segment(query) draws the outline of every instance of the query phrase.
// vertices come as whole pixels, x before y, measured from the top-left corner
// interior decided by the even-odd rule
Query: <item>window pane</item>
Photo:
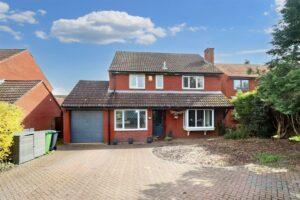
[[[136,75],[131,75],[129,76],[130,78],[130,87],[136,87],[137,86],[136,79]]]
[[[163,88],[163,75],[156,75],[156,88],[161,89],[159,88]]]
[[[188,113],[189,118],[189,122],[188,126],[191,127],[195,127],[195,110],[189,110]]]
[[[189,78],[187,77],[185,77],[183,78],[184,82],[184,88],[188,88],[188,86]]]
[[[139,75],[138,77],[137,75],[137,87],[140,88],[144,88],[145,84],[145,77],[143,75]]]
[[[124,127],[126,129],[136,129],[138,128],[137,124],[138,116],[138,111],[132,110],[128,110],[124,111],[124,124],[125,122]]]
[[[234,80],[234,88],[235,90],[240,89],[241,89],[241,81],[239,80]]]
[[[144,111],[140,111],[140,128],[146,128],[146,112]]]
[[[249,80],[242,80],[242,86],[243,90],[248,90],[249,88]]]
[[[190,88],[196,88],[196,77],[190,77]]]
[[[122,126],[122,111],[116,111],[116,128],[120,128],[121,130]]]
[[[204,123],[204,119],[203,116],[204,118],[203,111],[203,110],[197,110],[197,127],[203,127]]]
[[[197,87],[199,88],[203,88],[204,84],[204,78],[202,77],[197,77]]]
[[[205,110],[205,126],[209,126],[208,127],[212,126],[212,111],[210,110]]]

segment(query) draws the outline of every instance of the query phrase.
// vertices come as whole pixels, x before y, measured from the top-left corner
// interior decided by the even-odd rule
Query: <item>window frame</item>
[[[155,85],[156,89],[163,89],[164,87],[164,76],[162,75],[155,75]],[[158,87],[158,80],[157,82],[158,78],[156,77],[161,77],[162,78],[161,81],[162,79],[161,87]]]
[[[233,82],[233,89],[236,91],[240,90],[243,91],[249,91],[250,89],[250,80],[248,79],[234,79]],[[239,81],[239,85],[242,86],[243,86],[243,81],[247,81],[248,83],[248,87],[246,88],[241,88],[243,87],[239,88],[235,88],[235,82],[238,81]]]
[[[189,131],[204,131],[215,130],[214,123],[214,109],[187,109],[184,114],[183,122],[184,124],[184,130]],[[190,127],[189,124],[189,112],[190,110],[194,110],[195,112],[195,125],[194,127]],[[202,110],[203,112],[203,124],[204,126],[197,126],[197,112],[198,110]],[[211,114],[212,120],[212,125],[210,126],[205,126],[206,121],[205,115],[205,111],[207,111],[208,110],[212,112]]]
[[[204,76],[192,75],[183,75],[182,78],[182,89],[193,90],[203,90],[204,88],[205,83],[205,79]],[[195,88],[191,88],[190,85],[191,84],[190,81],[191,77],[195,78],[196,80],[196,86]],[[188,87],[185,87],[184,84],[184,78],[188,78]],[[199,80],[202,80],[202,87],[198,87],[198,84]]]
[[[129,74],[129,88],[132,89],[145,89],[146,83],[146,79],[145,74]],[[144,84],[143,87],[139,87],[136,85],[132,85],[132,81],[131,80],[135,75],[136,79],[135,77],[136,84],[138,81],[137,77],[143,77]]]
[[[148,116],[147,109],[115,109],[114,112],[114,130],[117,131],[144,131],[148,130]],[[125,111],[138,111],[137,123],[138,129],[132,128],[129,129],[125,128],[125,120],[124,115],[125,117]],[[119,128],[117,127],[116,114],[119,111],[123,112],[122,113],[122,128]],[[140,128],[140,113],[141,111],[145,111],[145,128]]]

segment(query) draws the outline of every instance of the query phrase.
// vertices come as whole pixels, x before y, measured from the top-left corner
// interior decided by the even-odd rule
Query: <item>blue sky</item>
[[[243,63],[246,58],[253,63],[264,63],[269,59],[265,52],[270,46],[272,25],[276,24],[279,18],[278,10],[282,7],[284,0],[189,0],[182,1],[142,0],[87,0],[83,1],[75,0],[0,0],[0,48],[28,48],[54,87],[56,93],[66,93],[72,89],[79,79],[92,80],[108,79],[107,70],[116,50],[147,51],[194,53],[203,54],[203,50],[208,47],[215,47],[215,61],[223,63]]]

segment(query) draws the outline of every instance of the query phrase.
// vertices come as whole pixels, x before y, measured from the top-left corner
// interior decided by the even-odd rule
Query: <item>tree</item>
[[[270,71],[261,77],[259,83],[258,94],[265,103],[272,108],[276,121],[278,137],[284,137],[291,128],[297,135],[299,133],[300,119],[300,43],[300,0],[287,0],[285,6],[281,12],[282,14],[282,19],[274,30],[272,43],[274,47],[268,53],[274,57],[269,63]]]
[[[13,140],[13,134],[16,132],[21,132],[23,128],[21,124],[22,120],[22,117],[23,113],[21,109],[16,106],[15,105],[2,102],[0,102],[0,162],[4,161],[8,156],[10,152],[10,148],[12,144]]]
[[[300,59],[300,0],[287,0],[285,6],[281,12],[282,16],[282,20],[275,26],[273,34],[273,39],[271,43],[274,47],[268,53],[275,58],[270,62],[272,68],[278,61],[287,59],[289,60],[293,60],[299,63]]]

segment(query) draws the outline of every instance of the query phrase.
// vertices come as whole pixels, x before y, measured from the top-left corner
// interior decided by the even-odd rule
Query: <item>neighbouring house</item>
[[[183,137],[200,137],[218,135],[219,129],[232,105],[229,100],[222,92],[222,79],[223,72],[214,66],[214,50],[210,48],[205,50],[204,58],[197,54],[190,54],[134,52],[117,51],[108,71],[109,75],[109,81],[79,81],[72,91],[66,98],[62,105],[64,118],[64,143],[104,142],[108,143],[116,139],[120,141],[127,141],[130,137],[135,141],[145,142],[148,136],[164,137],[169,134],[176,138]]]
[[[220,70],[224,73],[221,75],[222,85],[222,90],[225,95],[230,98],[236,95],[237,91],[241,90],[242,91],[244,92],[254,90],[257,84],[257,79],[259,75],[264,73],[267,71],[267,67],[263,65],[253,64],[224,64],[219,63],[214,65]]]
[[[230,99],[236,95],[238,91],[242,91],[245,92],[253,90],[256,88],[259,75],[264,73],[267,72],[267,68],[265,65],[253,64],[225,64],[219,63],[214,65],[220,70],[224,73],[221,76],[222,88],[222,92]],[[236,125],[237,123],[238,122],[233,119],[232,110],[226,115],[226,119],[225,123],[228,125]]]
[[[28,50],[24,49],[0,49],[0,101],[16,104],[23,109],[24,115],[23,124],[25,129],[35,128],[35,130],[56,129],[62,129],[54,122],[61,118],[62,113],[60,106],[52,94],[52,87],[51,85],[39,67]]]

